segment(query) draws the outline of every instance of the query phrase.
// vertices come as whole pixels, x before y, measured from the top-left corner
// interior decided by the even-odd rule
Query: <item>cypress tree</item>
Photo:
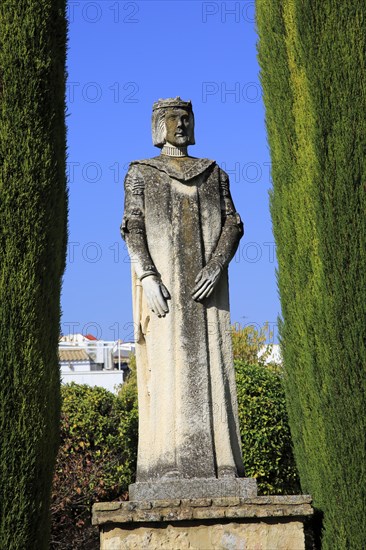
[[[65,112],[65,75],[66,33],[65,0],[2,0],[0,6],[0,378],[0,548],[6,550],[41,550],[49,546],[49,506],[52,477],[59,436],[60,382],[58,358],[58,341],[60,326],[60,287],[65,264],[67,203],[65,168],[66,149]]]
[[[364,114],[366,109],[366,4],[360,0],[257,0],[258,45],[268,136],[272,159],[273,191],[271,198],[271,211],[278,258],[278,282],[282,308],[281,342],[286,374],[286,388],[289,418],[303,491],[313,494],[315,506],[324,513],[322,545],[324,549],[360,549],[366,546],[366,359],[366,126]]]

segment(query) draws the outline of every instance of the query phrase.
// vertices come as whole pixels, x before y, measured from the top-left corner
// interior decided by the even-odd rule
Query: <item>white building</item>
[[[123,384],[125,377],[128,372],[128,366],[131,354],[135,352],[135,347],[134,343],[124,343],[120,340],[116,342],[98,340],[92,335],[73,334],[60,337],[59,343],[59,352],[61,375],[61,380],[63,384],[74,382],[78,384],[86,384],[92,386],[100,386],[112,392],[116,391],[117,386]]]

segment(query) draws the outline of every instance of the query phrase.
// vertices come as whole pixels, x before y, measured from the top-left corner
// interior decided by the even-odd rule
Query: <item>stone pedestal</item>
[[[235,497],[158,500],[100,503],[93,505],[93,524],[99,526],[101,541],[101,550],[224,550],[305,550],[304,520],[313,514],[310,496],[273,496],[247,498]]]
[[[220,479],[212,478],[176,479],[148,482],[137,482],[129,486],[129,497],[131,501],[151,500],[184,499],[194,499],[222,497],[236,497],[249,498],[257,496],[257,483],[255,478],[243,478],[228,477]]]

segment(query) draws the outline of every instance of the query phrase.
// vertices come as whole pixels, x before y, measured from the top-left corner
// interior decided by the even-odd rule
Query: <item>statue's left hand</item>
[[[195,280],[196,284],[192,292],[192,298],[196,301],[200,301],[210,296],[214,289],[217,283],[219,278],[222,271],[222,267],[216,262],[209,262],[198,274]]]

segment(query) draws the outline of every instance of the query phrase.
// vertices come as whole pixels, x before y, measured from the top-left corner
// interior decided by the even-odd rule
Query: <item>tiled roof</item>
[[[60,361],[70,362],[85,361],[90,361],[90,358],[84,349],[59,349],[59,355]]]

